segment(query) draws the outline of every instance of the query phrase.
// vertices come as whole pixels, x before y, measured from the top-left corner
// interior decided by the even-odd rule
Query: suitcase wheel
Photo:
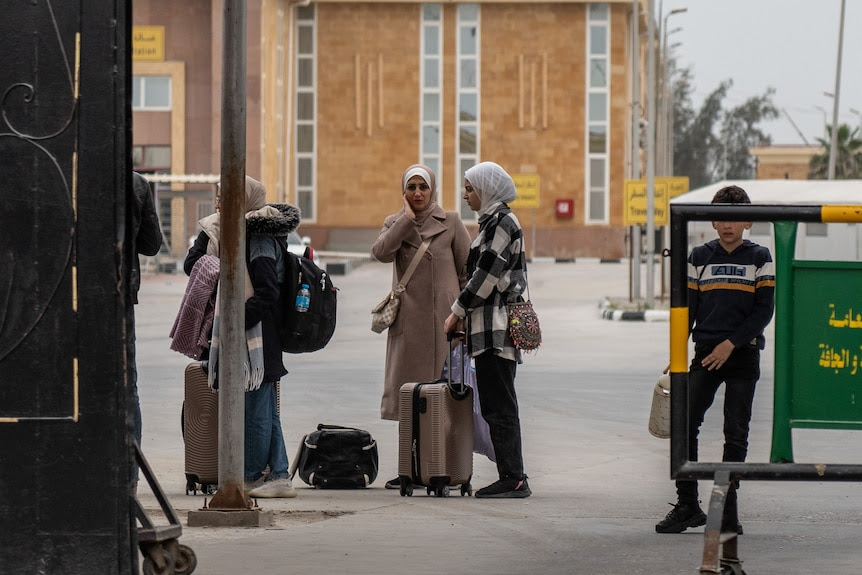
[[[412,481],[408,478],[402,476],[400,479],[400,494],[403,498],[403,496],[412,496],[413,492],[413,486]]]
[[[469,483],[462,484],[460,488],[461,497],[462,496],[472,496],[472,492],[473,492],[471,484],[468,482]]]
[[[438,486],[433,488],[428,486],[427,491],[428,495],[434,494],[438,497],[449,497],[450,489],[448,485]]]

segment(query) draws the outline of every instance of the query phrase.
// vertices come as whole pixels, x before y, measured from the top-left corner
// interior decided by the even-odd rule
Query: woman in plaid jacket
[[[501,166],[492,162],[482,162],[465,171],[465,199],[472,210],[479,214],[479,232],[471,245],[467,263],[467,284],[451,308],[452,312],[443,324],[445,332],[460,331],[466,325],[468,350],[475,361],[477,381],[482,412],[488,423],[500,480],[474,493],[477,498],[523,498],[531,495],[524,470],[518,404],[514,384],[517,364],[521,362],[521,356],[508,333],[507,302],[518,300],[526,288],[526,261],[520,223],[507,204],[516,198],[516,190],[513,180]]]

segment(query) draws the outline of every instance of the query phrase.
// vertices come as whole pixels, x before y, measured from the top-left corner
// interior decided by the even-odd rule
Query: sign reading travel
[[[653,179],[655,184],[654,197],[654,225],[660,227],[669,225],[669,200],[689,190],[689,179],[685,177],[657,177]],[[623,222],[624,226],[647,225],[647,183],[645,179],[631,180],[625,180]]]

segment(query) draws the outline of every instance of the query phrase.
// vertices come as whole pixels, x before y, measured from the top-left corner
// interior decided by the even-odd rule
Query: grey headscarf
[[[500,166],[493,162],[481,162],[468,169],[465,173],[465,179],[470,182],[480,200],[480,208],[478,212],[480,216],[494,211],[500,203],[509,203],[516,199],[516,187],[510,175]]]

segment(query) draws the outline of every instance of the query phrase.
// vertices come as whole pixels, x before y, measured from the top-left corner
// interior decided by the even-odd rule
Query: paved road
[[[668,442],[648,435],[647,424],[653,386],[667,359],[668,323],[601,320],[598,304],[603,297],[624,297],[628,292],[627,265],[580,260],[576,263],[535,262],[530,269],[531,295],[543,324],[545,344],[519,368],[517,380],[521,409],[526,466],[534,496],[524,500],[479,500],[465,497],[433,498],[420,493],[408,499],[382,487],[397,472],[397,424],[378,419],[386,337],[369,331],[370,310],[388,287],[390,267],[372,262],[334,280],[339,288],[339,327],[329,346],[318,353],[287,357],[290,374],[282,382],[282,418],[290,458],[300,438],[321,422],[361,427],[370,430],[380,445],[380,476],[369,490],[321,491],[299,484],[297,499],[260,501],[264,508],[277,511],[277,525],[271,528],[184,528],[181,542],[195,550],[201,575],[234,575],[241,572],[349,574],[587,574],[594,575],[698,573],[703,550],[703,527],[680,535],[656,535],[653,526],[669,510],[675,494],[669,477]],[[862,487],[857,483],[805,482],[746,482],[740,491],[740,515],[746,531],[740,540],[740,553],[748,574],[859,574],[862,561]],[[168,334],[186,285],[184,275],[152,275],[144,278],[138,314],[138,357],[144,426],[143,449],[184,523],[187,511],[202,507],[203,496],[185,496],[182,440],[179,427],[183,369],[188,359],[169,350]],[[862,463],[862,443],[857,431],[794,431],[795,453],[798,462]],[[772,353],[766,352],[756,401],[749,461],[768,462],[771,435]],[[710,411],[702,436],[702,460],[720,460],[720,405]],[[480,488],[496,479],[495,466],[482,456],[475,456],[473,485]],[[157,518],[155,499],[142,488],[141,499]],[[710,486],[701,484],[702,498]]]

